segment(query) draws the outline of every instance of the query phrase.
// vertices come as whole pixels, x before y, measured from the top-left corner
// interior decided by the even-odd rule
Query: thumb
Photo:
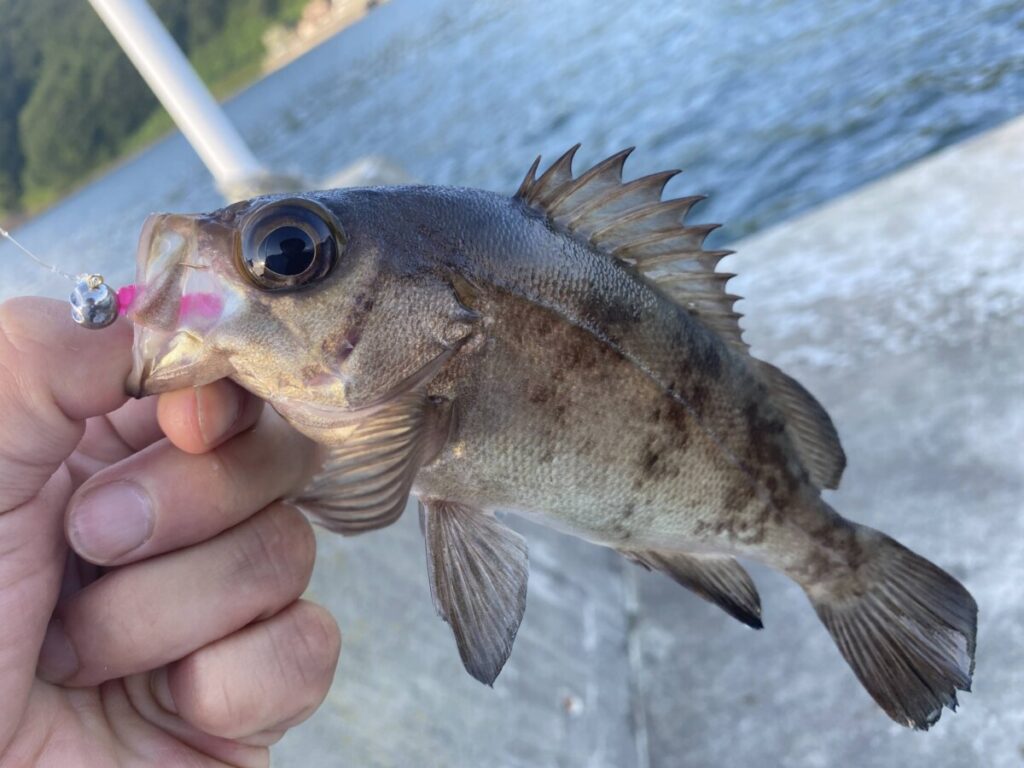
[[[72,484],[63,463],[81,439],[86,417],[107,413],[127,400],[123,386],[131,364],[129,323],[121,321],[103,332],[83,330],[71,321],[65,303],[41,299],[16,299],[0,305],[0,462],[0,646],[0,752],[9,741],[20,720],[33,682],[38,655],[59,587],[65,555],[62,519]]]

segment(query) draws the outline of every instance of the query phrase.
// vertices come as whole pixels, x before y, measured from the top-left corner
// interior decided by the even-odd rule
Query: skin
[[[879,532],[843,518],[822,499],[819,486],[834,487],[842,470],[841,450],[827,414],[798,383],[748,355],[716,294],[708,268],[675,275],[688,287],[679,295],[619,256],[641,257],[649,246],[679,239],[667,253],[696,261],[710,256],[679,222],[628,232],[617,246],[564,227],[596,216],[594,233],[608,230],[610,220],[635,227],[635,213],[594,214],[624,193],[617,170],[601,166],[555,188],[536,182],[551,208],[538,209],[525,198],[441,186],[351,189],[243,202],[210,214],[150,217],[141,240],[138,275],[143,295],[130,314],[138,327],[130,388],[147,395],[226,376],[271,402],[298,430],[335,451],[306,506],[335,530],[351,533],[391,524],[401,512],[410,486],[431,517],[443,519],[428,554],[435,573],[460,573],[446,580],[485,606],[471,609],[465,593],[438,607],[454,629],[470,673],[489,684],[500,669],[518,625],[526,582],[521,549],[502,548],[511,565],[495,579],[460,561],[462,549],[441,537],[453,514],[480,520],[495,509],[520,512],[673,573],[672,555],[709,566],[703,555],[753,557],[800,583],[858,676],[882,707],[900,723],[927,729],[970,683],[977,605],[957,580]],[[275,211],[309,208],[336,233],[340,257],[332,269],[302,270],[316,279],[279,293],[245,269],[257,261],[259,233],[273,228]],[[222,311],[213,319],[177,311],[198,291],[212,293]],[[474,541],[476,564],[496,549]],[[574,195],[595,184],[598,191],[584,203]]]
[[[275,501],[304,484],[317,463],[314,447],[253,397],[227,381],[129,402],[123,384],[130,366],[130,327],[122,320],[103,332],[85,331],[72,324],[64,304],[40,299],[15,299],[0,306],[0,594],[5,619],[0,626],[0,766],[138,765],[267,766],[269,745],[315,710],[331,685],[340,647],[339,629],[324,609],[300,598],[311,572],[316,545],[310,526],[297,510]],[[153,504],[150,525],[140,525],[145,541],[127,552],[124,535],[139,512],[132,495],[146,494]],[[117,505],[100,500],[101,492],[134,483]]]

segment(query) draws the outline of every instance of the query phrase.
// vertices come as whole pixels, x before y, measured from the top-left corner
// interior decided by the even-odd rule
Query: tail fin
[[[938,720],[944,705],[954,711],[957,705],[956,690],[970,691],[975,651],[977,606],[971,595],[955,578],[885,535],[857,525],[857,538],[863,542],[864,562],[856,569],[855,586],[815,587],[807,590],[814,606],[852,670],[882,709],[895,721],[925,731]]]

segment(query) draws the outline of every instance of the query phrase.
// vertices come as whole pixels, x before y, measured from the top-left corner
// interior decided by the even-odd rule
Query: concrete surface
[[[641,572],[607,551],[518,522],[530,542],[532,567],[527,612],[512,658],[492,691],[463,673],[449,629],[432,612],[415,514],[386,531],[348,540],[323,534],[311,595],[329,606],[342,625],[346,643],[334,687],[323,709],[273,750],[277,766],[526,766],[658,768],[752,765],[794,768],[849,766],[1009,767],[1024,764],[1024,459],[1024,119],[1016,121],[741,243],[722,267],[741,274],[731,285],[749,300],[740,304],[754,353],[781,365],[818,395],[837,423],[850,462],[840,491],[829,494],[835,507],[854,519],[883,529],[963,580],[981,605],[975,689],[929,733],[910,732],[890,722],[857,684],[799,589],[775,573],[752,567],[763,598],[766,629],[756,634],[658,575]]]
[[[764,601],[765,632],[733,633],[726,617],[709,612],[662,580],[641,578],[640,646],[645,650],[639,676],[649,733],[650,766],[859,766],[999,767],[1024,765],[1024,460],[1024,119],[955,147],[814,212],[736,245],[738,253],[722,266],[741,275],[730,286],[750,299],[740,305],[755,353],[781,365],[818,396],[834,417],[850,462],[840,489],[828,498],[844,514],[885,531],[958,576],[974,594],[980,607],[975,693],[962,695],[960,712],[945,715],[929,734],[908,732],[885,719],[857,684],[797,587],[763,568],[754,573]]]

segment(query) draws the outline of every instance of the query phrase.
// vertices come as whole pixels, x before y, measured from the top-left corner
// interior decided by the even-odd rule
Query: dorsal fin
[[[551,165],[539,178],[535,177],[541,159],[537,158],[514,196],[547,216],[551,221],[636,270],[751,364],[751,370],[768,389],[773,403],[785,416],[787,432],[811,479],[819,487],[836,488],[845,465],[845,457],[833,425],[823,407],[800,384],[776,368],[751,357],[733,304],[741,297],[728,293],[725,285],[734,274],[715,272],[718,262],[732,251],[703,249],[703,242],[718,224],[685,225],[685,216],[701,196],[661,200],[664,185],[679,171],[658,172],[629,182],[622,182],[623,164],[633,149],[623,150],[574,178],[571,165],[578,143]]]
[[[697,196],[667,200],[660,199],[664,185],[680,171],[674,170],[652,174],[626,183],[622,181],[623,164],[633,148],[618,152],[574,179],[572,172],[572,161],[578,148],[578,143],[557,160],[539,178],[535,178],[540,158],[535,161],[515,196],[548,216],[551,220],[619,260],[634,267],[727,344],[743,354],[747,350],[733,305],[739,297],[726,292],[725,283],[734,275],[714,272],[718,261],[731,251],[707,251],[702,248],[705,237],[719,225],[684,225],[683,220],[690,207],[704,198]]]
[[[755,360],[758,375],[768,388],[772,401],[785,417],[786,429],[812,482],[820,488],[837,489],[846,464],[846,457],[831,418],[818,401],[798,382],[773,365],[759,360]]]

